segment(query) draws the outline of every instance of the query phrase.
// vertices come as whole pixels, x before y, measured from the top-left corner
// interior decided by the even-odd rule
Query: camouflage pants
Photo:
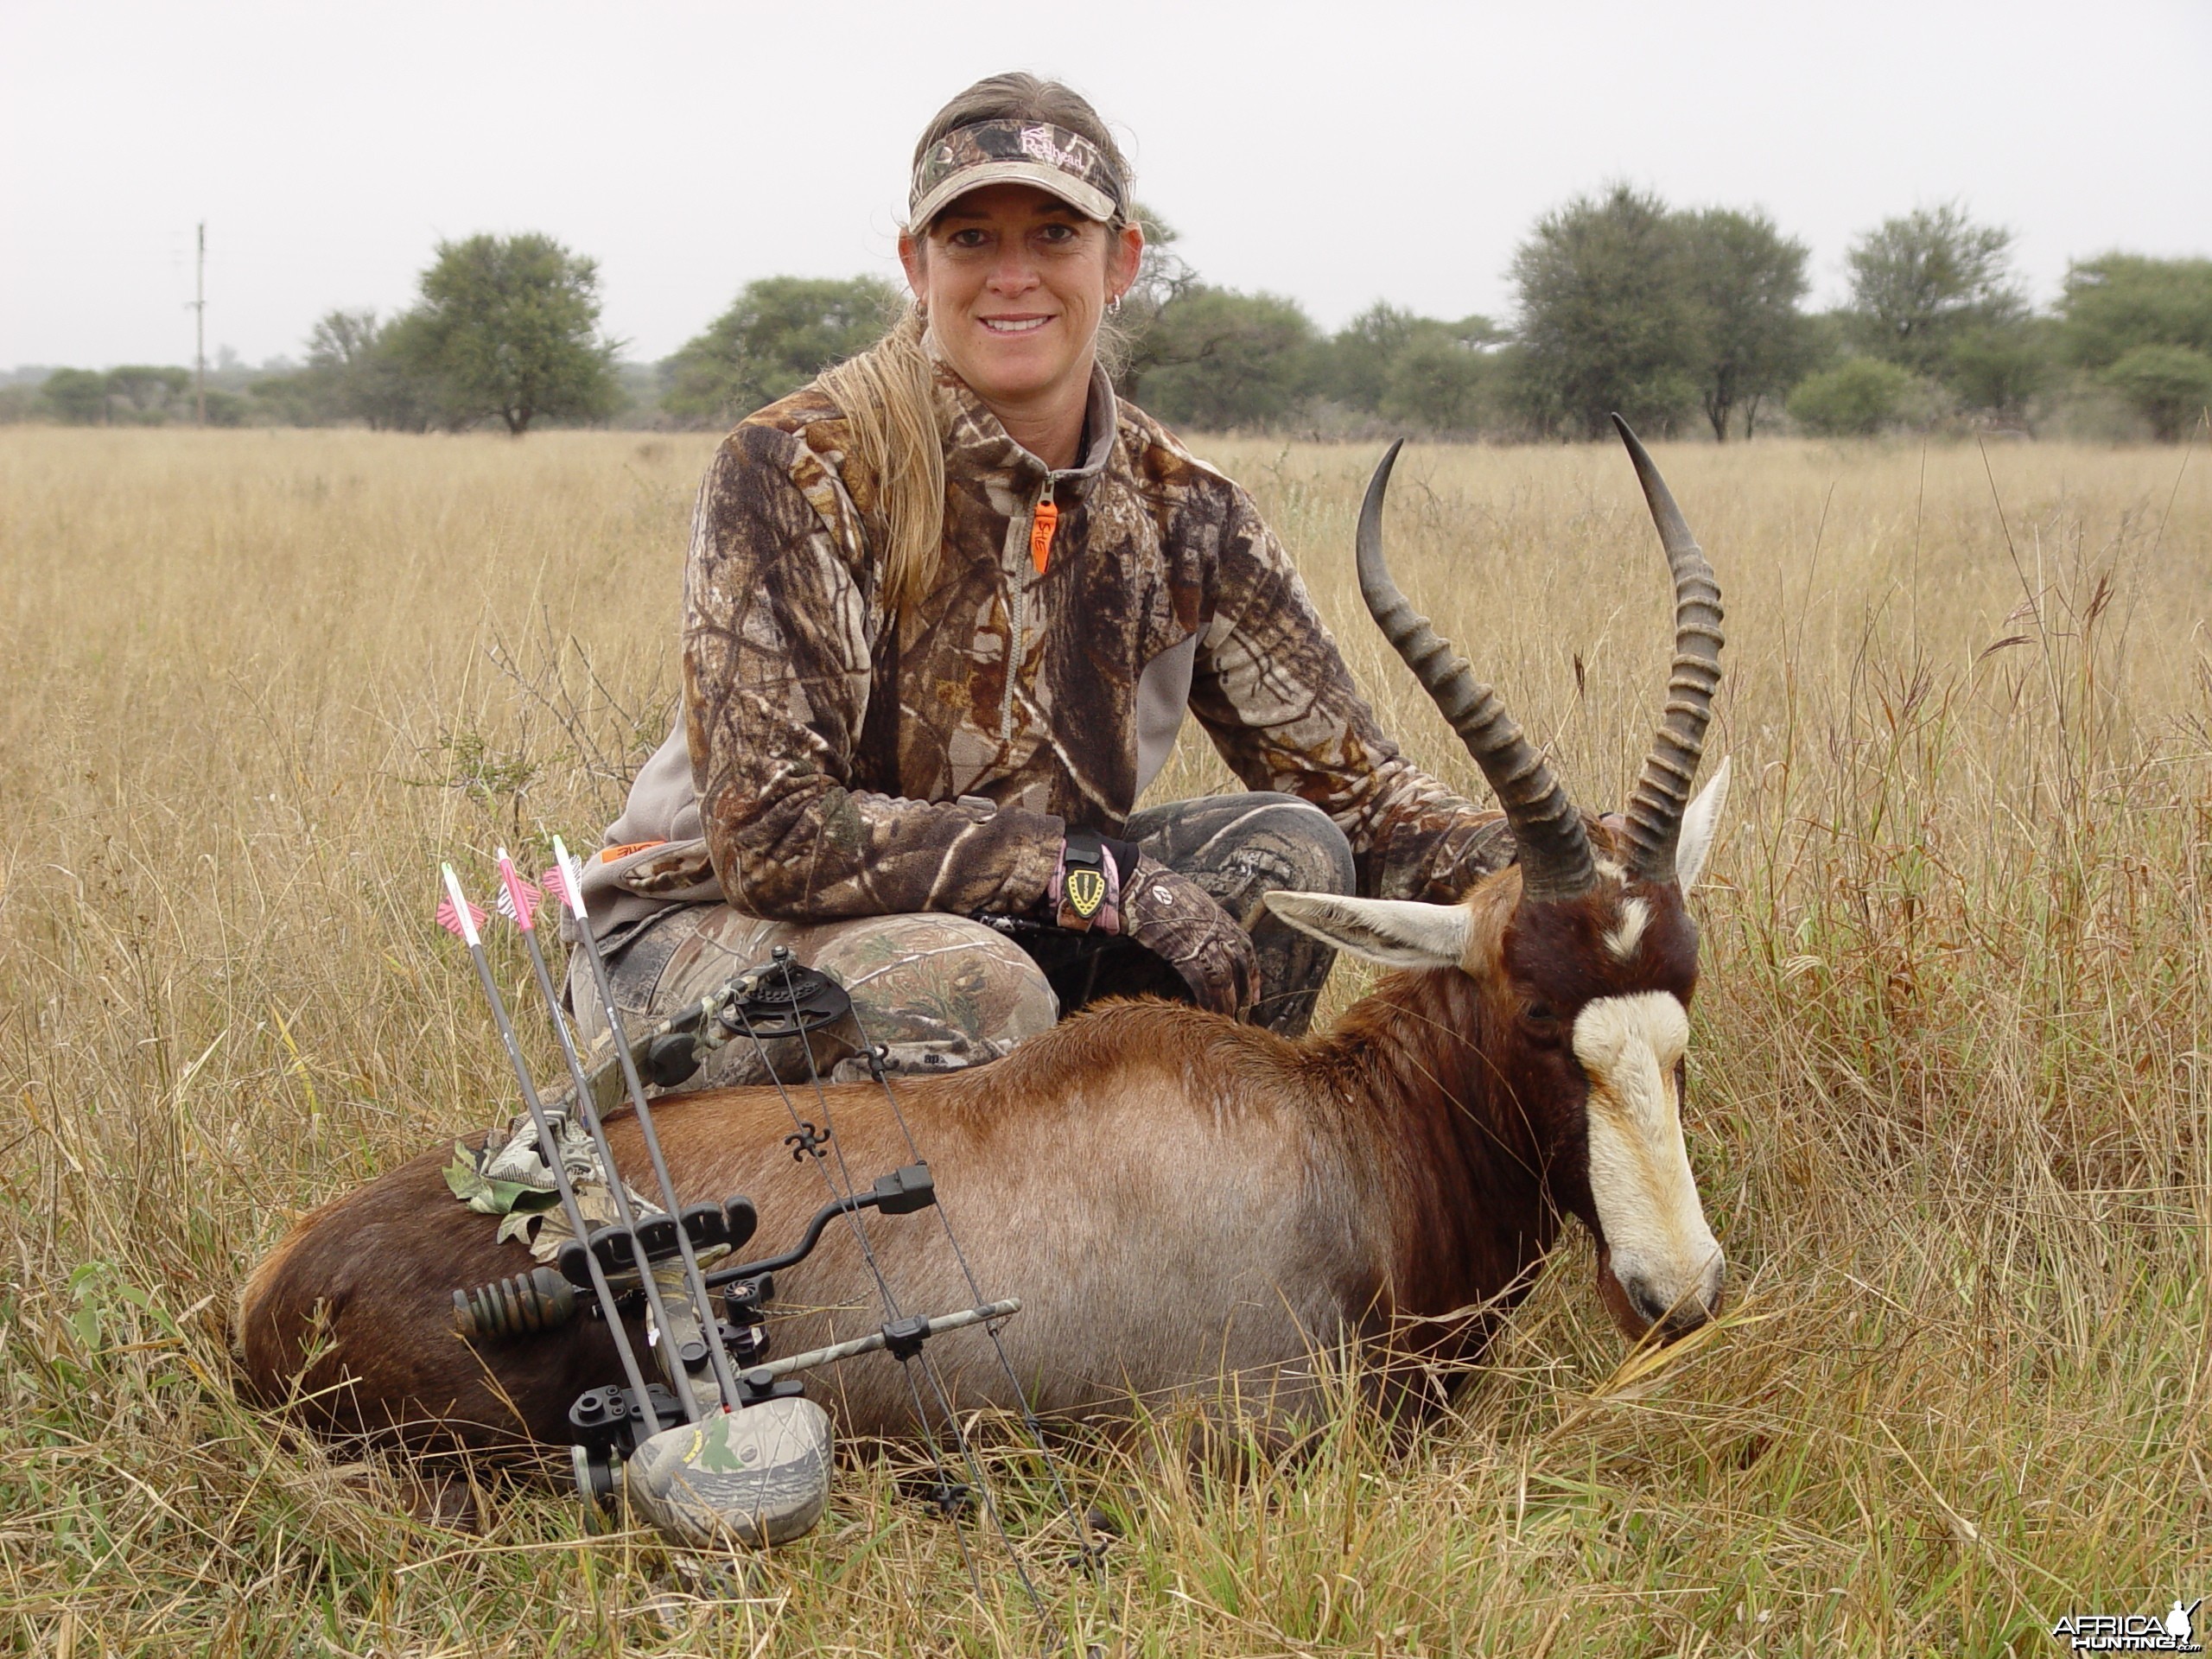
[[[720,904],[675,907],[620,944],[610,957],[610,978],[627,1027],[705,996],[785,945],[798,962],[833,975],[853,996],[859,1032],[814,1057],[826,1077],[859,1075],[857,1035],[889,1048],[891,1069],[914,1073],[988,1063],[1091,999],[1149,993],[1188,1001],[1182,984],[1165,964],[1131,942],[1017,925],[1013,933],[968,918],[935,912],[861,918],[810,924],[762,920]],[[1123,833],[1152,856],[1193,878],[1252,934],[1262,983],[1255,1021],[1291,1035],[1305,1031],[1335,953],[1267,912],[1261,895],[1276,889],[1354,892],[1353,855],[1341,831],[1319,810],[1286,794],[1248,793],[1169,804],[1136,813]],[[717,1051],[685,1088],[807,1078],[807,1057],[793,1042],[781,1053],[734,1042]],[[595,1038],[606,1025],[587,964],[577,951],[570,962],[569,994],[585,1036]]]

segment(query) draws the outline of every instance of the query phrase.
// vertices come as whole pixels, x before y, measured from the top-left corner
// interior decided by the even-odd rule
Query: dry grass
[[[2208,1455],[2212,813],[2204,617],[2212,607],[2212,456],[2037,446],[1933,449],[1766,445],[1661,453],[1727,588],[1732,641],[1717,751],[1735,754],[1738,793],[1712,884],[1693,1090],[1693,1156],[1739,1287],[1729,1321],[1657,1363],[1624,1357],[1589,1293],[1587,1251],[1565,1252],[1446,1430],[1398,1452],[1355,1414],[1312,1460],[1210,1487],[1091,1458],[1077,1474],[1129,1518],[1113,1586],[1130,1653],[2044,1652],[2061,1612],[2148,1611],[2212,1590]],[[457,1540],[402,1518],[385,1470],[338,1465],[232,1402],[220,1313],[238,1273],[299,1210],[497,1110],[506,1091],[467,971],[424,918],[437,856],[597,833],[611,801],[604,769],[665,719],[684,523],[705,442],[562,433],[505,440],[15,430],[0,433],[0,1625],[19,1650],[95,1653],[980,1652],[1039,1641],[995,1580],[989,1614],[970,1597],[952,1539],[873,1468],[847,1473],[828,1523],[718,1603],[650,1539],[584,1543],[552,1488],[500,1491],[486,1535]],[[1391,532],[1402,577],[1557,751],[1584,801],[1617,802],[1653,721],[1666,644],[1662,567],[1622,458],[1593,449],[1414,450],[1402,470]],[[1470,769],[1357,617],[1347,554],[1364,451],[1217,444],[1300,556],[1392,729],[1452,777]],[[1205,787],[1213,763],[1186,753],[1167,785]]]

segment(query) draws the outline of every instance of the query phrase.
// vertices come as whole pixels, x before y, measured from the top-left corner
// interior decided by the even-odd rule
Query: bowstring
[[[941,1494],[944,1495],[946,1509],[964,1567],[979,1605],[984,1602],[984,1595],[978,1566],[969,1548],[965,1529],[959,1525],[957,1508],[951,1507],[953,1488],[945,1463],[910,1366],[901,1360],[901,1371],[930,1454],[931,1467]]]
[[[1002,1344],[996,1325],[987,1321],[982,1327],[1020,1408],[1022,1420],[1046,1471],[1078,1552],[1102,1591],[1107,1586],[1103,1553],[1091,1546],[1076,1512],[1059,1462],[1049,1448],[1041,1423]],[[877,1049],[868,1032],[856,1000],[851,1003],[851,1016],[869,1063],[868,1070],[883,1094],[911,1155],[917,1162],[924,1160],[899,1107],[881,1061],[888,1051]],[[949,1218],[941,1194],[935,1208],[945,1236],[976,1306],[983,1306],[984,1295]]]
[[[916,1356],[921,1362],[922,1371],[945,1415],[949,1427],[976,1484],[986,1513],[1033,1601],[1039,1599],[1000,1512],[994,1486],[984,1478],[978,1459],[953,1408],[941,1375],[926,1347],[922,1348]],[[810,1044],[803,1040],[810,1079],[822,1111],[827,1139],[837,1159],[839,1171],[849,1192],[854,1187],[853,1179],[843,1156],[841,1141],[835,1135],[826,1092]],[[974,1299],[973,1306],[984,1306],[984,1299],[975,1277],[959,1251],[957,1238],[950,1241]],[[786,995],[796,1007],[796,992],[791,981],[792,957],[786,952],[777,963],[784,976]],[[899,1119],[901,1133],[914,1160],[923,1161],[902,1119]],[[848,1212],[866,1248],[865,1229],[857,1209]],[[890,1294],[879,1270],[876,1278],[894,1318],[898,1317],[895,1307],[889,1300]],[[1040,1618],[1045,1614],[1039,1599],[1038,1608]],[[983,1324],[987,1333],[991,1331],[988,1320]],[[1079,1532],[1077,1540],[1079,1548],[1083,1541]],[[866,1033],[860,1032],[865,1047]],[[852,1007],[849,993],[848,1006]]]
[[[845,1180],[843,1192],[818,1150],[798,1149],[817,1166],[833,1201],[848,1205],[843,1211],[888,1318],[900,1319],[899,1306],[880,1268],[858,1210],[849,1206],[856,1192],[838,1140],[807,1031],[802,1028],[796,1037],[805,1053],[810,1077],[821,1106],[823,1136],[837,1153],[838,1174]],[[919,1354],[923,1373],[944,1414],[947,1427],[1011,1563],[1040,1621],[1049,1621],[1049,1613],[998,1512],[990,1486],[925,1349]],[[766,1044],[754,1029],[741,1001],[732,1006],[796,1128],[804,1135],[807,1128],[784,1083],[770,1062]],[[910,1359],[900,1360],[941,1486],[950,1485],[950,1475],[929,1427],[928,1414],[913,1383]],[[793,1008],[797,1006],[791,982],[791,958],[787,953],[778,960]],[[963,1537],[961,1547],[982,1599],[981,1585]],[[953,1522],[957,1535],[960,1530],[957,1513]]]

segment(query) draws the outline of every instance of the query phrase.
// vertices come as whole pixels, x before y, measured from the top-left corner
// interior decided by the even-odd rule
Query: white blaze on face
[[[1617,925],[1603,933],[1602,942],[1616,961],[1625,963],[1633,958],[1650,919],[1650,906],[1647,900],[1639,897],[1627,897],[1618,907]]]
[[[1689,1025],[1681,1002],[1664,991],[1594,999],[1576,1015],[1573,1036],[1574,1052],[1588,1079],[1589,1184],[1616,1277],[1647,1319],[1676,1307],[1694,1323],[1717,1305],[1722,1274],[1722,1253],[1707,1225],[1688,1160],[1681,1121],[1675,1070],[1686,1050]]]

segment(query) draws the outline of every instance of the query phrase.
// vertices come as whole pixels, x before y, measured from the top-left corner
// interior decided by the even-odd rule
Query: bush
[[[1967,408],[2000,416],[2021,417],[2034,397],[2051,384],[2054,365],[2050,325],[2037,319],[2024,319],[1974,327],[1961,331],[1949,344],[1943,365],[1943,379]]]
[[[2104,378],[2151,424],[2157,437],[2162,442],[2177,442],[2212,404],[2212,356],[2178,346],[2144,345],[2125,353],[2106,372]]]
[[[41,392],[55,418],[67,424],[87,424],[99,423],[106,417],[108,401],[108,379],[105,374],[92,371],[66,368],[55,370],[43,384]]]
[[[720,427],[743,417],[807,384],[823,370],[873,346],[899,310],[899,295],[888,283],[865,276],[846,280],[775,276],[748,283],[728,310],[668,360],[669,384],[662,404],[672,416],[689,422]]]
[[[1470,433],[1478,427],[1484,410],[1490,362],[1481,352],[1461,341],[1446,338],[1419,340],[1402,351],[1389,366],[1380,403],[1381,412],[1389,418],[1437,432]]]
[[[1148,412],[1170,423],[1210,431],[1268,427],[1288,418],[1308,388],[1317,335],[1313,325],[1295,301],[1269,295],[1192,287],[1162,308],[1144,343],[1150,363],[1137,379],[1134,397]]]
[[[1834,369],[1808,378],[1791,391],[1786,404],[1790,416],[1808,430],[1824,436],[1872,435],[1899,421],[1915,382],[1906,370],[1884,360],[1863,356],[1849,359]]]
[[[209,388],[205,394],[206,424],[212,427],[239,427],[247,424],[253,408],[251,401],[246,395],[216,388]]]

